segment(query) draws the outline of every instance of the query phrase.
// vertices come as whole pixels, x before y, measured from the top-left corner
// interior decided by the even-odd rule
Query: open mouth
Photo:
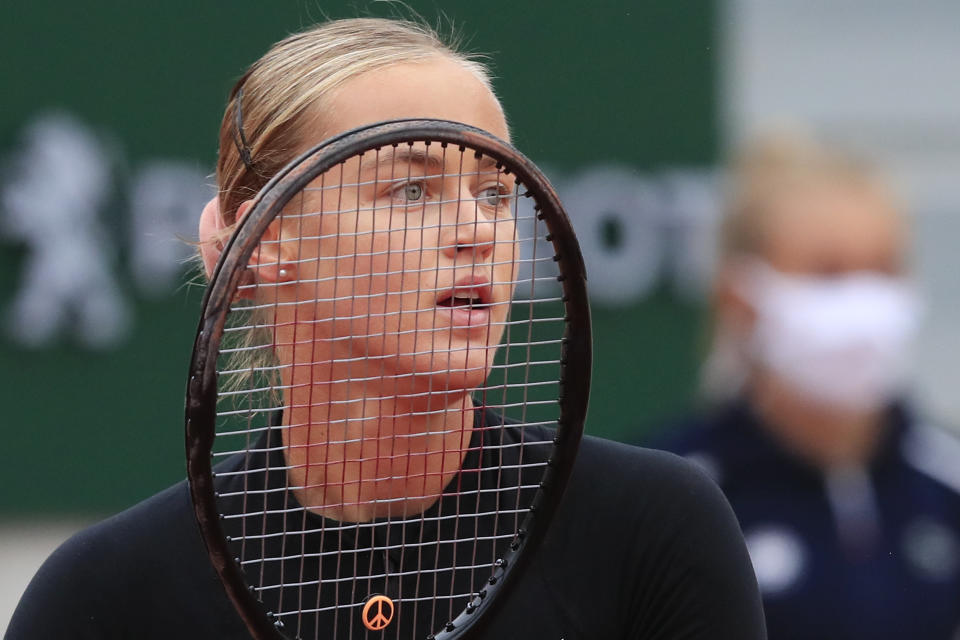
[[[490,307],[489,302],[485,302],[482,297],[476,296],[476,297],[457,295],[439,299],[437,305],[442,307],[476,309]]]
[[[470,277],[457,282],[451,289],[441,292],[437,299],[436,306],[441,307],[470,311],[486,309],[492,305],[493,292],[489,281],[485,279]]]

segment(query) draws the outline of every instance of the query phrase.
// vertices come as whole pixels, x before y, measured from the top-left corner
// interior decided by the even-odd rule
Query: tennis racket
[[[568,219],[554,190],[536,166],[505,142],[468,125],[438,120],[403,120],[372,125],[332,138],[303,154],[272,179],[241,214],[207,288],[192,357],[186,401],[186,447],[190,490],[200,531],[225,590],[255,638],[469,638],[481,632],[545,534],[569,476],[583,429],[591,370],[590,318],[582,256]]]

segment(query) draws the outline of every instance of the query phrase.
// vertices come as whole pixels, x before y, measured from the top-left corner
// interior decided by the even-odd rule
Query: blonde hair
[[[437,32],[424,24],[406,20],[373,18],[358,18],[330,21],[276,43],[262,58],[253,63],[232,89],[220,128],[217,170],[219,209],[223,224],[218,238],[223,241],[233,231],[239,206],[252,197],[301,150],[306,125],[316,126],[318,112],[320,131],[312,130],[308,135],[318,141],[334,132],[324,131],[323,112],[330,107],[330,96],[347,81],[369,71],[395,64],[419,62],[440,56],[458,63],[492,91],[489,71],[475,57],[459,51],[456,41],[445,42]],[[229,390],[253,389],[256,376],[266,376],[272,389],[277,387],[274,356],[268,321],[253,310],[252,328],[234,335],[233,339],[239,348],[229,359],[229,369],[234,371],[224,386]],[[280,402],[279,395],[271,391],[270,401],[276,405]]]
[[[891,205],[891,209],[898,209],[894,196],[874,166],[849,152],[823,144],[813,137],[793,132],[775,132],[758,137],[742,149],[735,157],[731,165],[730,183],[720,230],[720,260],[743,254],[762,254],[764,250],[764,237],[771,211],[784,198],[796,193],[820,186],[839,186],[859,188],[881,194]]]
[[[471,72],[492,91],[488,69],[472,56],[458,51],[456,42],[445,43],[437,32],[425,25],[405,20],[374,18],[356,18],[331,21],[281,40],[250,67],[233,88],[220,128],[217,178],[221,216],[228,227],[234,224],[238,207],[257,193],[273,175],[292,160],[300,145],[304,132],[302,128],[310,114],[329,108],[329,97],[343,83],[365,72],[393,64],[417,62],[439,56],[455,61]]]

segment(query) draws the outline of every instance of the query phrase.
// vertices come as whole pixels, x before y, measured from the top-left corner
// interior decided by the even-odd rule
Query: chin
[[[414,393],[435,395],[447,393],[457,395],[469,392],[483,385],[491,370],[496,347],[479,347],[468,351],[454,351],[450,353],[436,352],[424,357],[420,357],[413,363],[415,371],[422,374],[433,371],[432,374],[415,376]]]

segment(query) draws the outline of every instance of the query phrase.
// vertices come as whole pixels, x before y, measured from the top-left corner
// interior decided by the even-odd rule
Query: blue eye
[[[411,203],[420,201],[423,196],[423,185],[419,183],[407,183],[399,190],[403,200]]]
[[[489,187],[481,190],[477,195],[477,200],[481,203],[493,207],[499,206],[501,198],[504,194],[501,193],[501,189],[498,187]]]

